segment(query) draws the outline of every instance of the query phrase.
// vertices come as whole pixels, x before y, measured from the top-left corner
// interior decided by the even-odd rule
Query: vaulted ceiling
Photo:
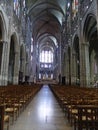
[[[28,2],[27,1],[28,9],[28,14],[30,17],[30,19],[32,23],[32,36],[36,41],[38,45],[40,43],[42,46],[45,45],[45,41],[46,42],[50,43],[51,41],[51,45],[52,47],[52,42],[53,42],[55,46],[59,40],[60,42],[60,37],[62,22],[63,17],[64,19],[65,13],[65,8],[66,4],[65,0],[27,0]]]

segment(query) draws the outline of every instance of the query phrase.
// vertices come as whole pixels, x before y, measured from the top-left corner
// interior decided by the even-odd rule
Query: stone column
[[[19,76],[18,78],[19,74],[19,61],[20,57],[19,56],[19,52],[15,52],[15,60],[14,67],[14,71],[13,84],[18,84]]]
[[[89,43],[82,43],[81,46],[81,53],[80,66],[80,85],[85,87],[90,85],[90,72],[89,59]]]
[[[25,73],[25,77],[29,78],[29,63],[30,62],[26,61],[26,66]]]
[[[96,11],[96,14],[97,18],[96,16],[97,22],[97,32],[98,30],[98,0],[95,0],[93,1],[95,5],[94,7]],[[97,35],[98,37],[98,32]]]
[[[23,78],[23,82],[25,82],[25,76],[26,70],[25,72],[26,68],[26,51],[24,49],[23,60],[22,64],[23,62],[22,66]]]
[[[98,80],[98,54],[96,54],[94,58],[95,61],[94,64],[95,62],[94,67],[94,73],[95,77],[93,76],[94,77],[94,81],[97,82]],[[95,66],[96,63],[96,68]]]
[[[95,63],[95,53],[94,50],[91,54],[90,59],[90,80],[92,82],[90,82],[92,86],[95,82],[95,74],[94,69],[95,65],[94,67]]]
[[[36,56],[36,51],[37,47],[36,49],[36,43],[34,43],[33,58],[32,61],[32,66],[31,64],[32,68],[32,73],[33,81],[34,83],[34,79],[36,78],[36,63],[37,65]]]
[[[62,56],[61,51],[61,45],[60,43],[58,50],[58,74],[61,75],[61,54]]]
[[[69,84],[69,59],[70,58],[66,57],[66,62],[65,71],[66,83],[67,84]]]
[[[62,59],[61,64],[61,75],[64,76],[64,59]]]
[[[65,85],[66,83],[66,54],[64,52],[64,60],[63,69],[63,73],[65,81]]]
[[[6,86],[7,84],[8,78],[8,74],[7,76],[8,72],[8,62],[9,58],[8,51],[8,42],[4,41],[3,41],[2,45],[3,43],[2,53],[2,57],[1,70],[1,80],[0,85],[2,85]]]
[[[65,81],[65,71],[64,73],[65,69],[64,58],[64,56],[61,57],[63,57],[61,61],[61,82],[64,86],[65,82],[64,79]],[[64,55],[64,54],[63,53],[63,55]]]
[[[76,61],[76,53],[72,53],[72,58],[71,71],[71,83],[72,85],[76,85],[76,66],[77,68]]]

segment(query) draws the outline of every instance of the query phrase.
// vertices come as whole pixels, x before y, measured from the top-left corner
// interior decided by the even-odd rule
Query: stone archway
[[[1,69],[2,57],[3,45],[3,36],[2,27],[3,25],[1,17],[0,18],[0,71],[1,73]]]
[[[26,59],[25,48],[22,44],[20,47],[20,59],[18,60],[20,60],[19,73],[19,84],[23,84],[21,83],[25,82],[25,69]]]
[[[18,42],[16,34],[13,34],[11,37],[10,43],[9,58],[8,74],[8,84],[18,84],[18,80],[19,70],[19,49]]]
[[[85,58],[85,63],[86,67],[84,68],[86,68],[85,72],[86,78],[85,78],[87,83],[85,84],[90,85],[92,86],[98,79],[98,35],[97,28],[96,24],[97,26],[97,21],[94,15],[90,14],[89,14],[86,19],[85,21],[84,28],[85,45],[85,49],[84,47],[85,52],[85,56],[84,60]]]
[[[89,43],[90,43],[89,52],[89,56],[90,70],[90,78],[91,84],[96,84],[94,83],[98,81],[98,47],[97,43],[98,45],[98,40],[96,37],[94,40],[90,40]]]
[[[8,62],[7,58],[8,52],[8,43],[6,39],[7,39],[7,31],[5,19],[3,14],[1,10],[0,13],[0,85],[7,85],[7,74],[8,68],[7,70],[8,66]]]
[[[29,77],[30,79],[29,74],[29,59],[28,52],[26,52],[26,60],[25,73],[25,83],[27,83],[28,85],[29,81]]]
[[[19,74],[19,84],[21,84],[23,80],[23,72],[22,68],[23,64],[23,46],[21,46],[20,49],[20,61]]]
[[[72,71],[73,83],[76,85],[80,85],[80,56],[79,43],[79,37],[76,35],[74,39],[73,46],[72,57],[73,65],[74,69]]]
[[[15,45],[14,36],[12,36],[11,39],[10,43],[10,47],[9,60],[8,74],[8,84],[13,84],[14,71],[15,57]]]
[[[69,46],[68,49],[68,66],[69,78],[68,76],[69,80],[69,85],[71,85],[71,50]]]

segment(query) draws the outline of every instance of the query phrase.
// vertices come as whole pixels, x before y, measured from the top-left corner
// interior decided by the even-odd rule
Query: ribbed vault
[[[41,40],[45,38],[45,41],[49,41],[47,40],[49,39],[53,40],[53,37],[55,37],[54,40],[55,38],[58,42],[60,40],[60,36],[62,23],[62,20],[65,14],[65,4],[66,6],[65,0],[52,0],[54,1],[46,0],[29,0],[27,1],[28,7],[28,14],[30,17],[30,18],[32,25],[32,36],[36,41],[37,44],[40,44],[43,43],[39,41],[43,41]],[[54,41],[53,42],[54,44]]]
[[[59,65],[60,58],[58,55],[60,52],[60,46],[59,46],[61,42],[62,23],[63,19],[64,21],[65,13],[66,1],[64,0],[27,0],[28,2],[28,15],[30,19],[32,27],[32,34],[33,42],[36,47],[37,51],[36,50],[38,58],[37,59],[37,64],[36,68],[37,72],[37,77],[41,77],[43,79],[47,78],[51,78],[52,79],[57,77],[55,75],[59,74],[58,73],[59,68],[55,68],[60,66],[56,64],[58,63]]]

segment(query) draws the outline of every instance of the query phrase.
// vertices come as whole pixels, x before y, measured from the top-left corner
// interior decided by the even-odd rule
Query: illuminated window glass
[[[72,6],[73,18],[77,16],[76,15],[78,11],[78,0],[73,0]]]
[[[15,13],[19,18],[20,12],[20,0],[15,0],[13,1],[14,3],[14,9]]]
[[[48,68],[48,65],[46,64],[43,66],[46,68]]]
[[[23,6],[25,9],[25,0],[23,0]]]
[[[31,52],[33,52],[33,45],[31,43]]]
[[[31,56],[31,62],[33,60],[33,56]]]
[[[51,64],[50,63],[49,68],[51,68]]]
[[[53,61],[53,52],[51,51],[45,51],[43,50],[40,54],[40,62],[47,63],[52,63]]]
[[[41,79],[41,74],[39,72],[39,79]]]

